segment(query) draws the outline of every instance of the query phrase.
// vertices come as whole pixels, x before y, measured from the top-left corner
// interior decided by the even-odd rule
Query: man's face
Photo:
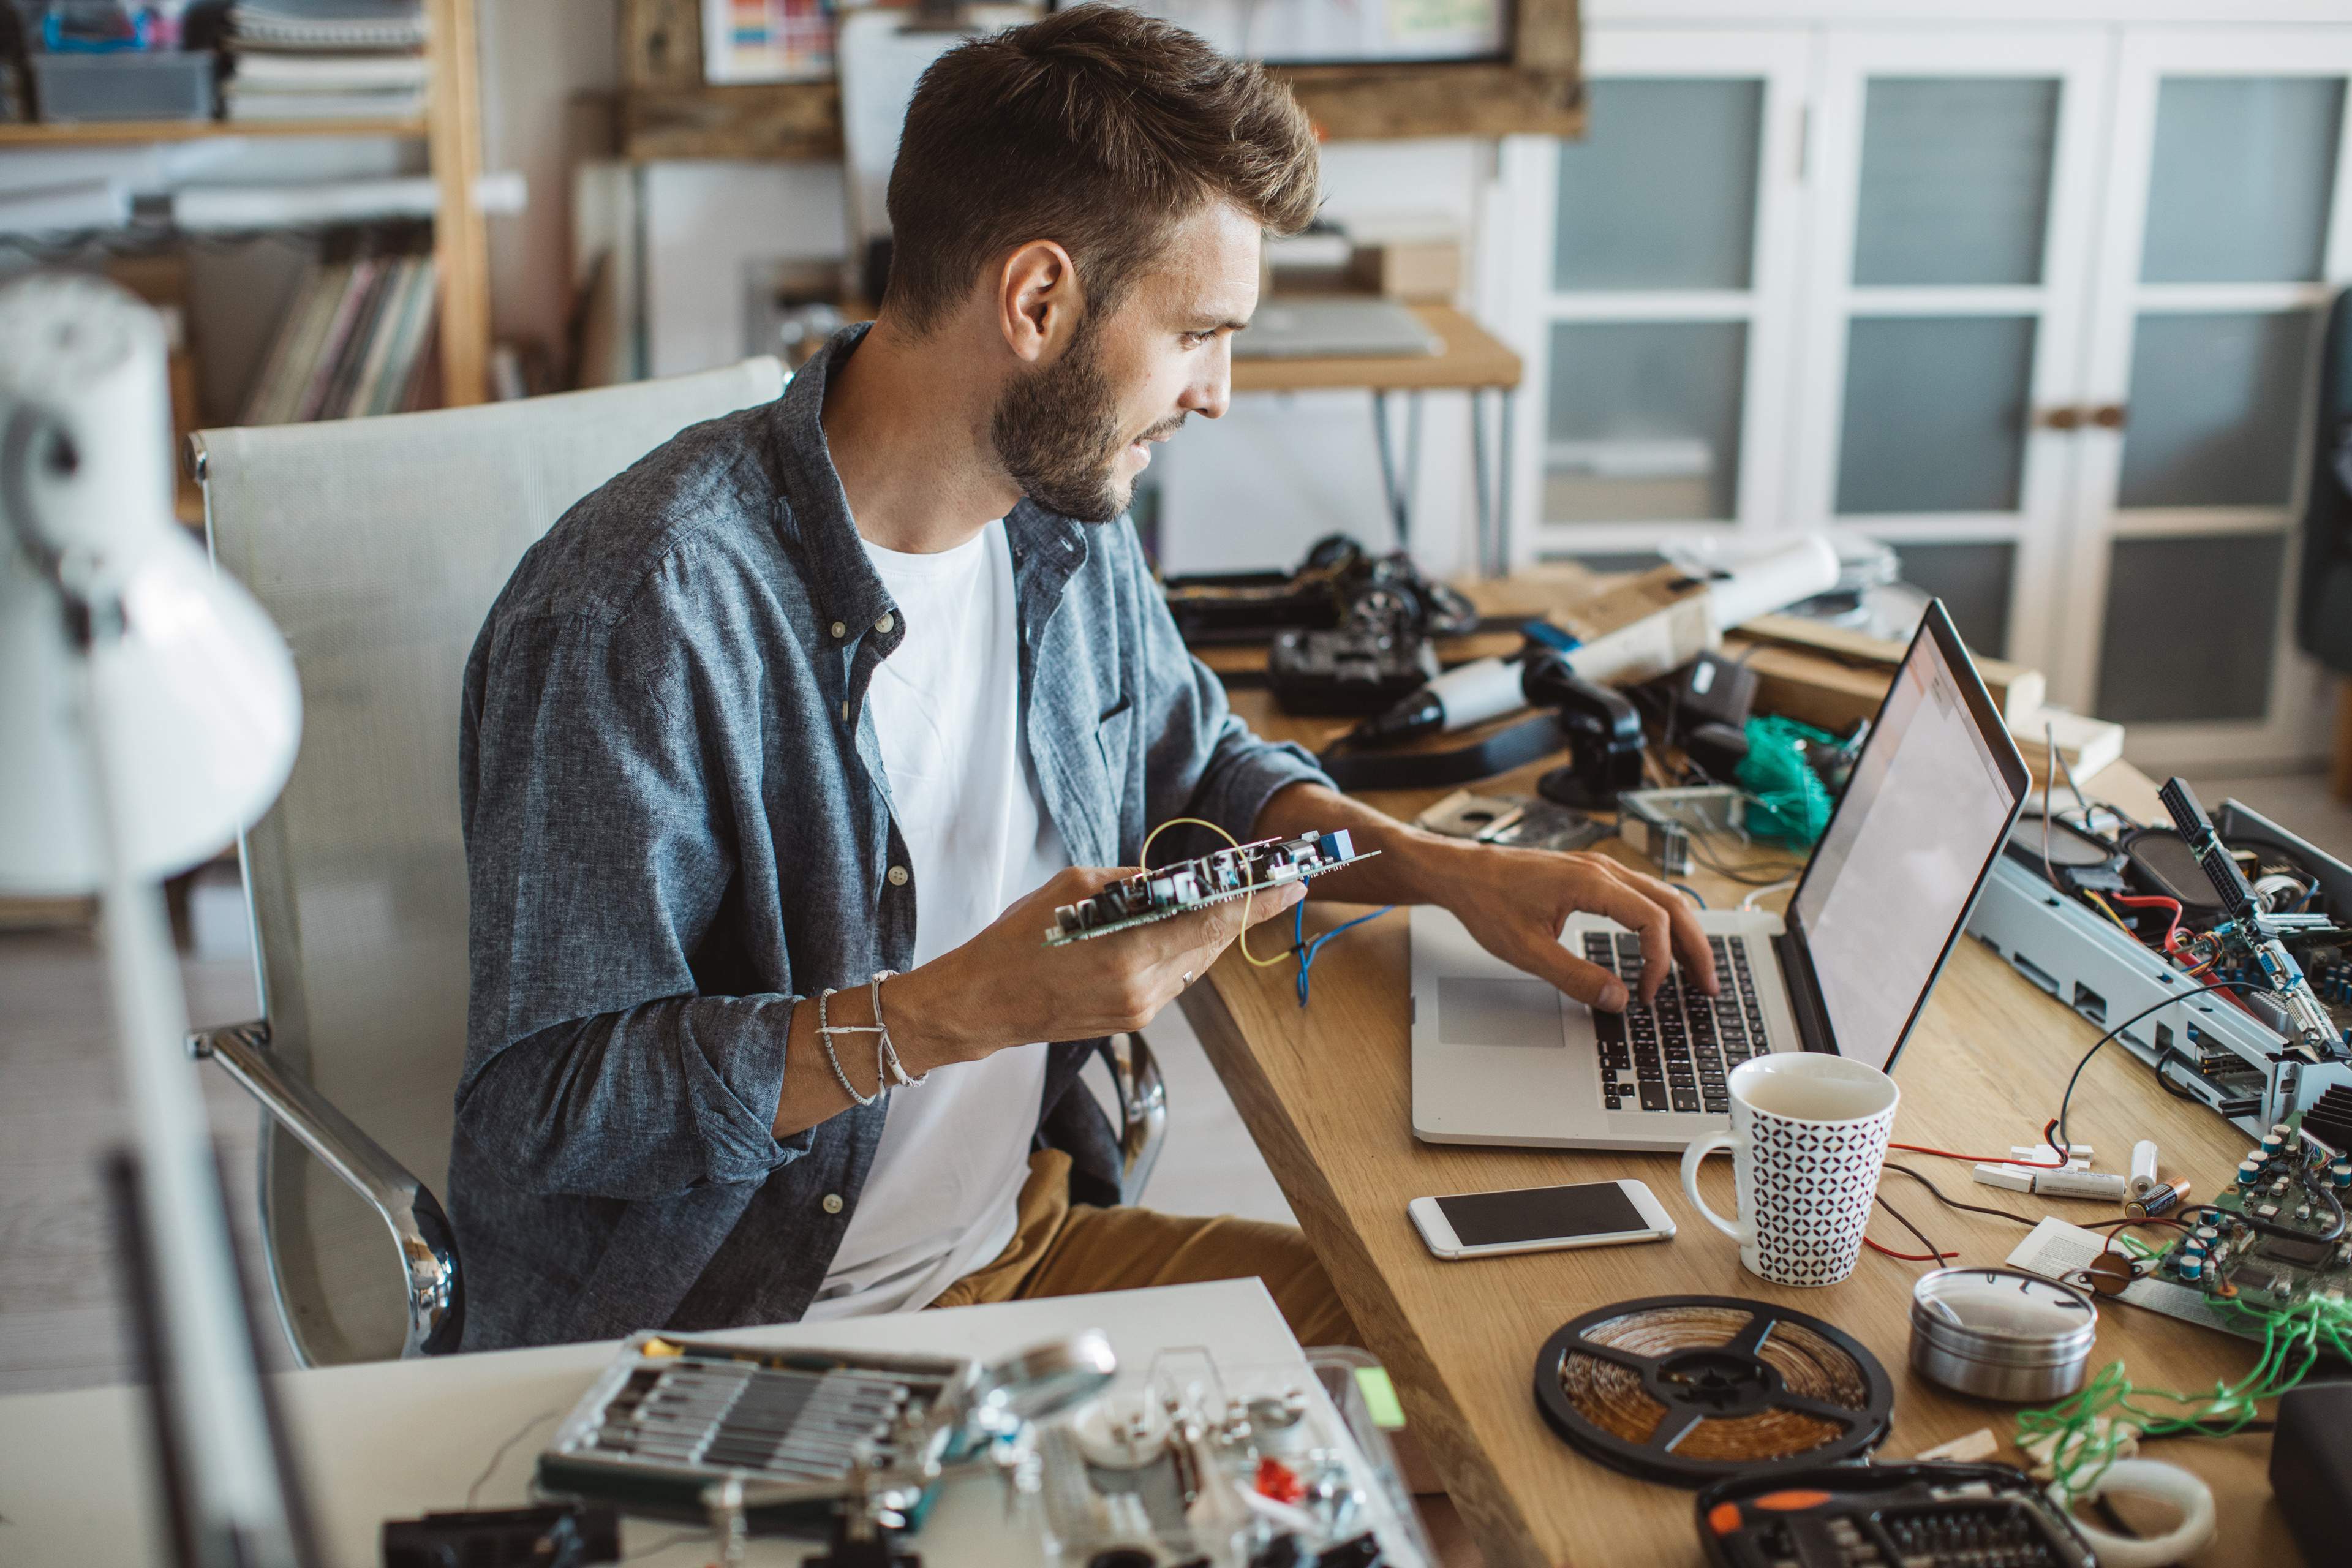
[[[1173,434],[1191,412],[1218,418],[1229,402],[1230,336],[1245,324],[1256,303],[1261,234],[1254,219],[1219,202],[1183,220],[1157,267],[1139,280],[1108,320],[1087,313],[1059,356],[1017,379],[1000,399],[990,429],[998,458],[1027,496],[1054,511],[1085,521],[1108,522],[1124,513],[1153,445]]]

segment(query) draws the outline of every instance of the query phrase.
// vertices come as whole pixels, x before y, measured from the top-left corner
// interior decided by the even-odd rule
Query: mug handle
[[[1697,1173],[1705,1159],[1715,1152],[1732,1151],[1737,1142],[1737,1134],[1728,1129],[1714,1132],[1689,1144],[1682,1158],[1682,1183],[1687,1198],[1702,1215],[1717,1229],[1745,1244],[1747,1237],[1740,1226],[1716,1214],[1700,1195],[1697,1184]]]

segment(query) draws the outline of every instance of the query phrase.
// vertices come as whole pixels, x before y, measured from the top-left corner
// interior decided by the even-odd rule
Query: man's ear
[[[1074,334],[1084,305],[1071,258],[1058,243],[1040,239],[1022,246],[1007,258],[1001,272],[997,301],[999,322],[1004,340],[1016,357],[1031,364],[1052,361]]]

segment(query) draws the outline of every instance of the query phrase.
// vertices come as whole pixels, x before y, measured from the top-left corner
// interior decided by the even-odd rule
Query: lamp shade
[[[43,276],[0,288],[0,890],[48,893],[93,890],[114,855],[140,878],[173,875],[215,853],[272,801],[290,771],[299,734],[299,695],[289,651],[252,596],[215,567],[173,516],[164,331],[153,312],[124,291],[93,279]],[[93,747],[116,759],[112,825],[100,821],[91,778]]]

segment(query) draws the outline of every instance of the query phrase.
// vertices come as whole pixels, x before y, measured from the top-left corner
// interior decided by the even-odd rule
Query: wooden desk
[[[1520,356],[1466,314],[1446,304],[1410,307],[1443,346],[1437,354],[1395,357],[1347,356],[1290,359],[1233,359],[1231,382],[1234,393],[1362,389],[1371,393],[1374,426],[1385,496],[1397,529],[1399,549],[1410,547],[1411,497],[1418,479],[1422,392],[1463,390],[1470,398],[1479,570],[1490,575],[1509,569],[1513,401],[1525,370]],[[1387,399],[1390,393],[1406,394],[1406,429],[1402,465],[1394,447]],[[1499,442],[1491,444],[1486,431],[1485,393],[1496,393],[1500,403]],[[1495,470],[1488,469],[1489,445],[1496,446]]]
[[[1493,1564],[1685,1565],[1697,1560],[1690,1492],[1627,1478],[1570,1450],[1542,1423],[1530,1393],[1537,1351],[1559,1324],[1596,1306],[1650,1295],[1711,1294],[1777,1301],[1832,1321],[1862,1340],[1885,1365],[1897,1388],[1894,1427],[1881,1452],[1901,1458],[1989,1425],[2006,1446],[2015,1408],[1966,1400],[1908,1372],[1908,1293],[1924,1268],[1867,1252],[1848,1281],[1819,1291],[1775,1287],[1740,1269],[1735,1244],[1689,1209],[1673,1156],[1422,1145],[1411,1135],[1406,921],[1400,912],[1328,946],[1316,961],[1311,1009],[1299,1011],[1287,966],[1257,971],[1229,955],[1183,997],[1184,1008],[1276,1178],[1373,1349],[1397,1378],[1410,1418]],[[1972,941],[1963,938],[1894,1073],[1903,1092],[1896,1139],[1994,1154],[2032,1138],[2056,1108],[2065,1077],[2098,1033]],[[1680,1236],[1664,1244],[1444,1263],[1429,1256],[1405,1216],[1409,1200],[1426,1194],[1621,1177],[1643,1178],[1676,1215]],[[2140,1136],[2158,1142],[2166,1173],[2189,1176],[2209,1196],[2242,1157],[2246,1141],[2220,1119],[2167,1098],[2126,1051],[2110,1047],[2085,1071],[2070,1115],[2070,1135],[2094,1144],[2107,1169]],[[2266,1483],[2267,1436],[2155,1443],[2150,1455],[2194,1468],[2215,1488],[2221,1534],[2196,1564],[2291,1563],[2298,1560]],[[2243,1374],[2253,1359],[2250,1344],[2116,1303],[2105,1303],[2093,1368],[2121,1357],[2140,1384],[2186,1391]],[[1884,1192],[1939,1246],[1970,1263],[1998,1264],[2027,1229],[1944,1208],[1904,1176],[1889,1175]],[[2116,1216],[2113,1206],[2036,1199],[1975,1185],[1965,1163],[1901,1155],[1958,1200],[2086,1221]],[[1262,692],[1238,691],[1234,706],[1265,734],[1318,743],[1340,725],[1285,720]],[[2162,817],[2147,779],[2117,763],[2086,786],[2144,820]],[[1710,1203],[1732,1213],[1728,1161],[1709,1163]],[[1401,816],[1421,810],[1435,792],[1368,796]],[[1702,873],[1691,879],[1717,906],[1739,890]],[[1882,1215],[1873,1237],[1916,1252],[1908,1236]],[[1352,911],[1310,904],[1309,927],[1327,930]],[[1532,789],[1533,767],[1507,777],[1503,788]]]

